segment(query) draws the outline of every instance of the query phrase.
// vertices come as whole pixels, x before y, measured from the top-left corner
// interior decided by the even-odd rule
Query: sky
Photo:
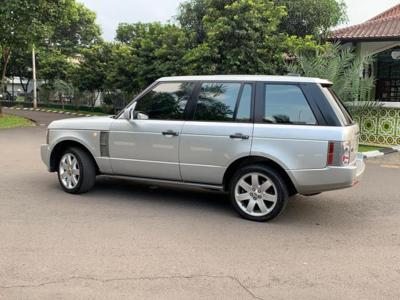
[[[97,21],[100,25],[102,29],[104,38],[110,41],[114,39],[116,29],[119,23],[124,22],[132,23],[139,22],[150,22],[155,21],[166,22],[173,19],[176,14],[179,4],[185,0],[94,0],[78,0],[97,13]],[[369,19],[383,11],[390,8],[395,5],[400,3],[400,0],[345,0],[348,8],[347,12],[349,19],[348,23],[338,27],[343,27],[360,23]]]

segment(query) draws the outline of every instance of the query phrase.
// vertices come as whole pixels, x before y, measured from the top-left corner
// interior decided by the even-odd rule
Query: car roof
[[[277,82],[303,83],[312,83],[327,84],[331,85],[332,83],[329,81],[324,79],[296,76],[282,76],[260,75],[211,75],[207,76],[186,76],[164,77],[157,80],[159,82],[164,82],[187,81],[242,81],[248,81]]]

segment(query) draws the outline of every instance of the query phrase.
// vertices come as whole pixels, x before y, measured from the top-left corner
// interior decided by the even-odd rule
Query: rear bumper
[[[47,167],[47,168],[50,172],[50,150],[49,145],[45,144],[43,145],[41,145],[41,158],[43,162]]]
[[[323,192],[332,190],[348,188],[354,186],[361,180],[365,170],[365,165],[363,155],[359,154],[355,162],[351,166],[345,167],[328,167],[323,169],[311,170],[294,170],[290,171],[290,174],[299,194],[310,194]]]

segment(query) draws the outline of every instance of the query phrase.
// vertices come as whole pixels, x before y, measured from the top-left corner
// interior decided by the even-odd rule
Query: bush
[[[321,51],[317,51],[311,55],[298,54],[295,61],[287,66],[290,73],[297,73],[309,77],[316,77],[329,80],[333,83],[333,89],[344,102],[357,102],[369,99],[375,80],[373,76],[369,77],[365,77],[361,76],[362,71],[373,61],[373,57],[364,57],[360,58],[355,52],[347,48],[343,49],[339,44],[327,44],[325,49]]]

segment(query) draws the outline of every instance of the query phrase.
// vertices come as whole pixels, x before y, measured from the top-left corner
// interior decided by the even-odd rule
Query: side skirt
[[[99,174],[99,176],[109,177],[114,178],[118,178],[130,180],[138,182],[146,183],[165,184],[169,185],[182,186],[200,188],[212,190],[215,190],[223,192],[224,190],[222,185],[215,185],[198,183],[188,182],[179,181],[167,180],[158,179],[150,178],[136,177],[120,175]]]

